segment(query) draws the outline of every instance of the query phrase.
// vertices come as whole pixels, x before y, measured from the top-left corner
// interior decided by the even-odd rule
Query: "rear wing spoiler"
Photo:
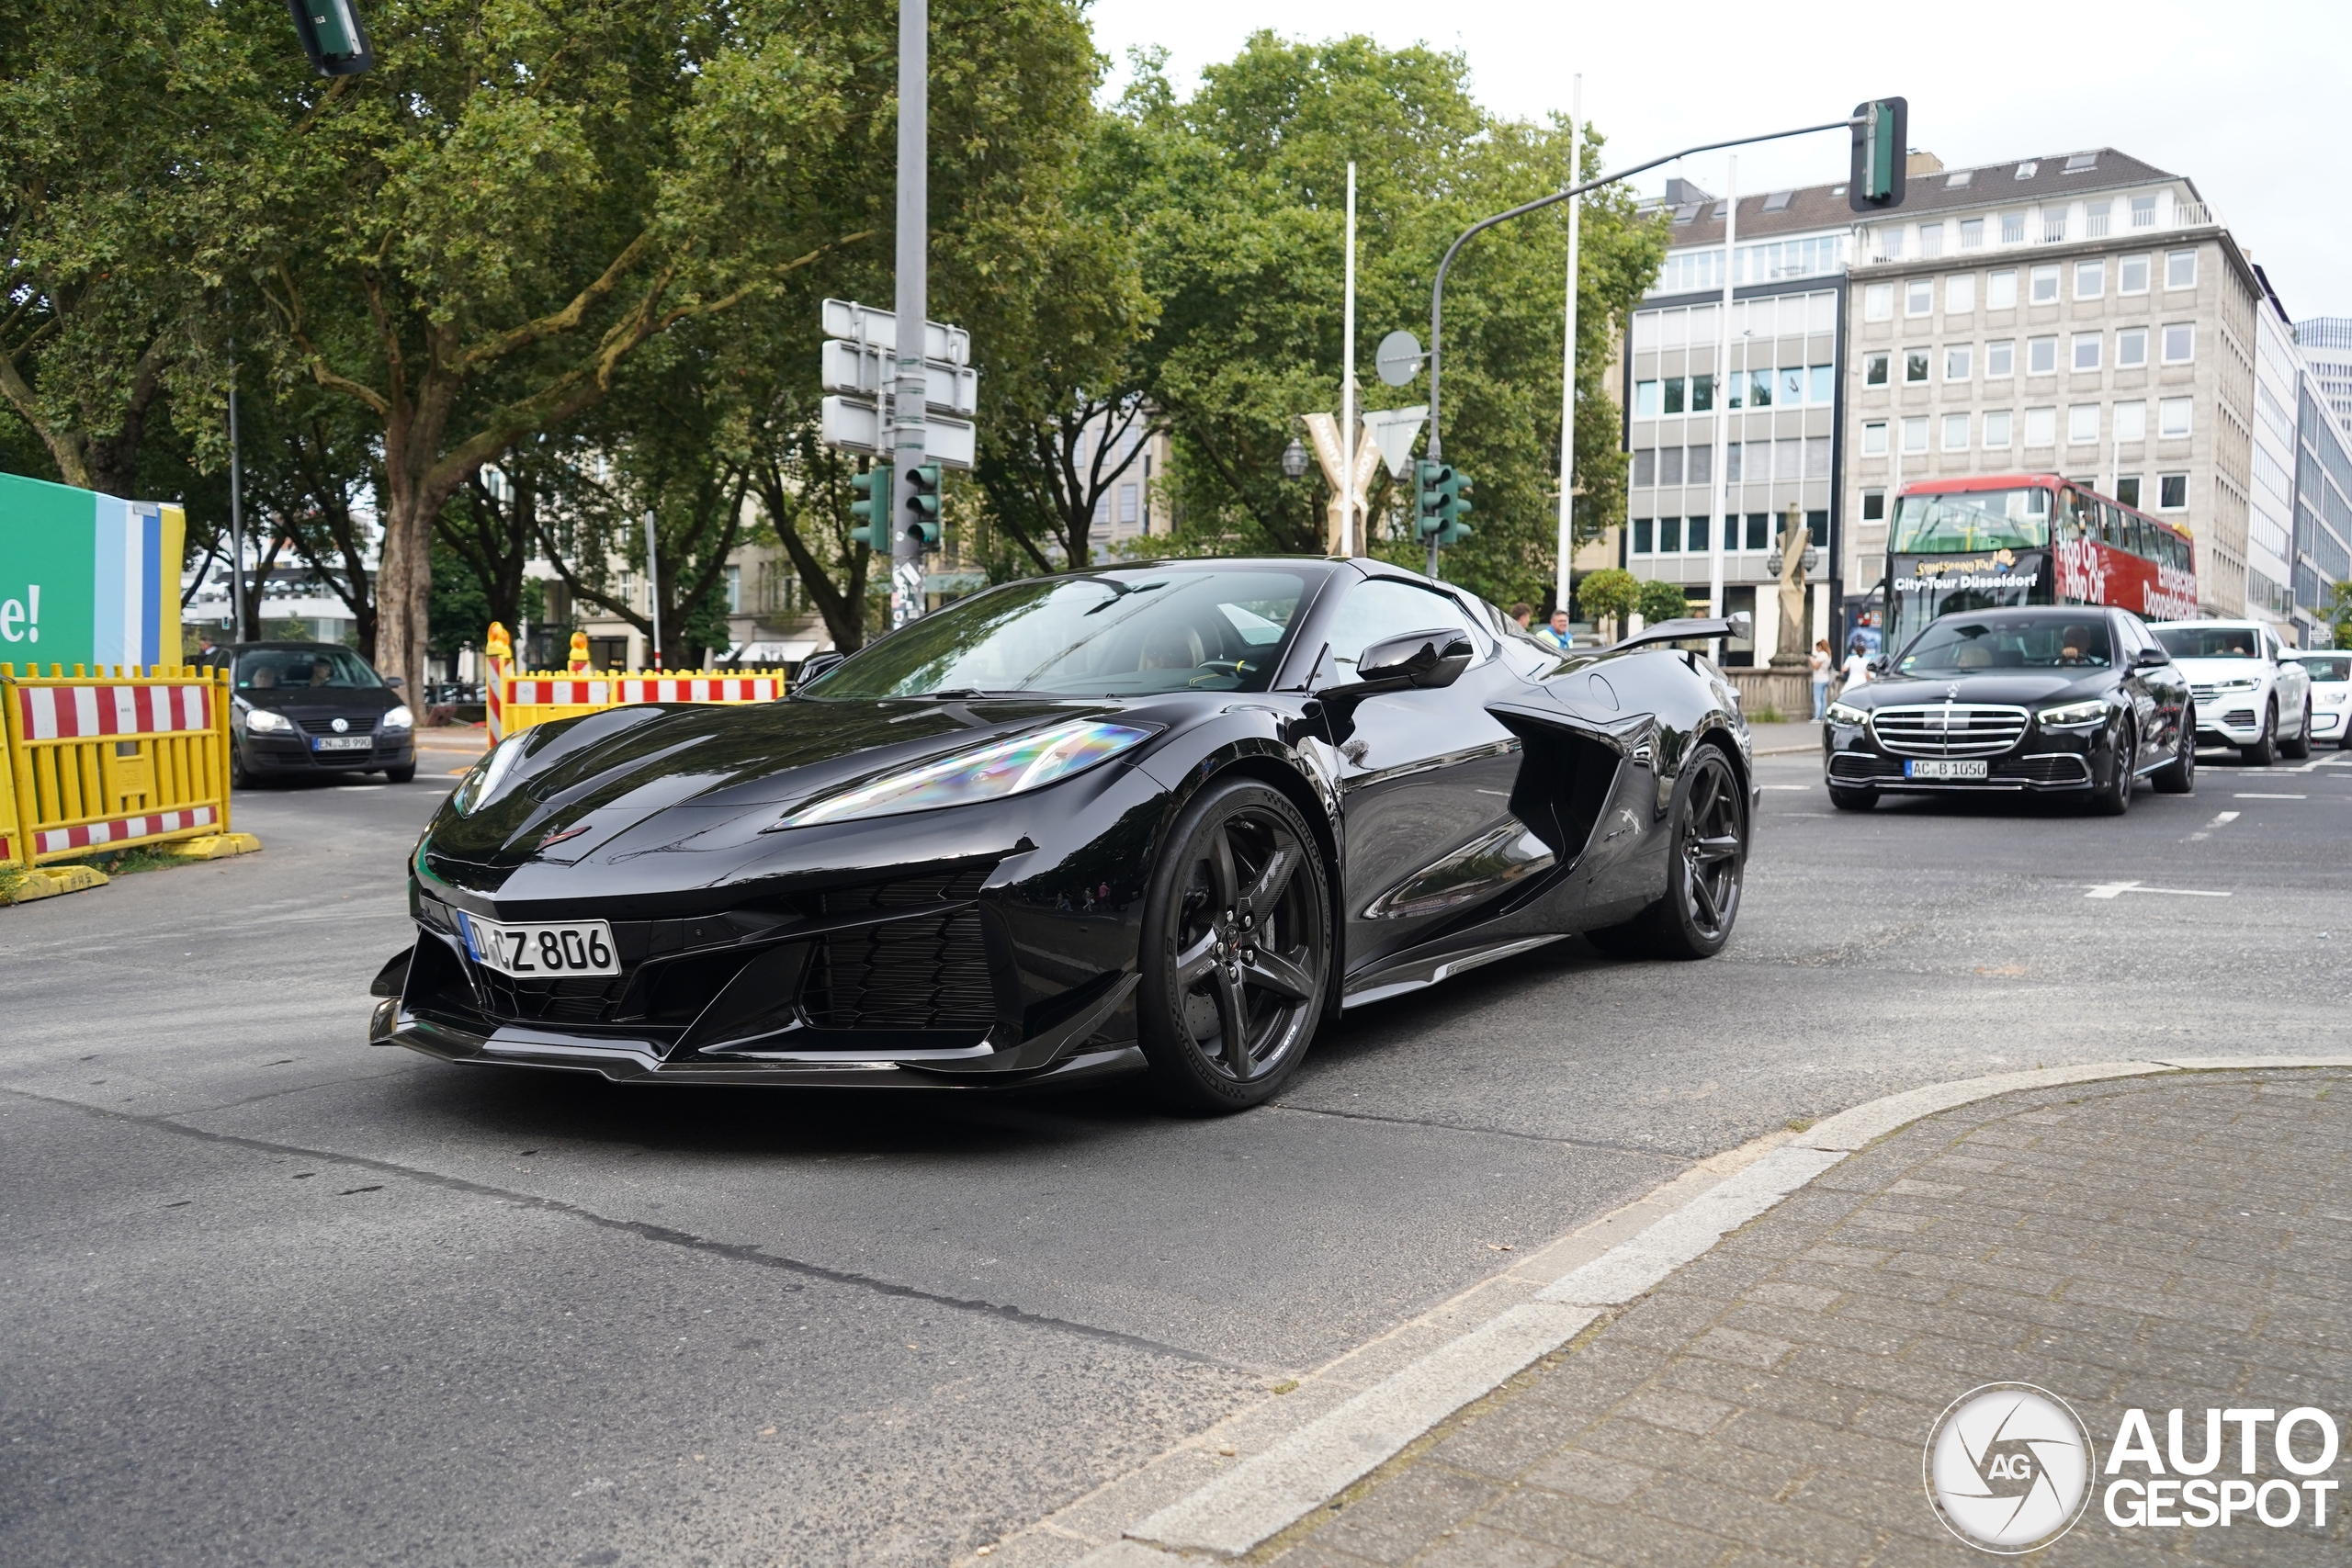
[[[1621,652],[1653,644],[1725,637],[1752,640],[1752,617],[1742,614],[1725,617],[1689,617],[1659,622],[1600,650],[1606,652]]]

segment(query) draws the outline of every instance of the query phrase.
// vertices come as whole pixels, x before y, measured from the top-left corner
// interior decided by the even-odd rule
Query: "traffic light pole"
[[[927,464],[925,345],[927,313],[927,107],[928,0],[899,0],[898,165],[897,169],[895,306],[897,338],[895,390],[888,444],[897,482],[892,488],[893,501],[916,493],[915,470]],[[923,538],[911,517],[891,514],[891,628],[902,627],[923,614]]]
[[[1597,178],[1483,219],[1464,231],[1443,255],[1433,281],[1429,349],[1430,410],[1425,456],[1431,462],[1442,461],[1441,367],[1442,300],[1446,279],[1456,256],[1472,238],[1504,222],[1565,202],[1647,171],[1702,152],[1836,130],[1849,130],[1860,120],[1859,116],[1763,135],[1739,138],[1684,149]],[[1430,555],[1430,575],[1436,575],[1437,549],[1433,541]]]

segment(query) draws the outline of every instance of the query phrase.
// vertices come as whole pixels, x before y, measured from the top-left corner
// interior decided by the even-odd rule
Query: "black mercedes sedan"
[[[1833,804],[1845,810],[1866,810],[1889,793],[2046,793],[2075,795],[2100,813],[2122,815],[2143,776],[2160,792],[2189,794],[2195,780],[2195,721],[2189,683],[2140,618],[2127,611],[2092,606],[2049,606],[1952,613],[1934,621],[1868,682],[1846,690],[1828,706],[1824,733],[1826,779]]]
[[[414,776],[413,716],[397,690],[397,679],[388,682],[352,649],[329,643],[285,640],[237,644],[213,649],[200,660],[206,667],[228,670],[232,699],[231,774],[232,785],[243,789],[268,780],[334,773],[381,772],[393,783],[407,783]]]
[[[980,1088],[1148,1071],[1168,1103],[1215,1111],[1261,1102],[1295,1071],[1321,1020],[1580,931],[1612,951],[1695,959],[1719,951],[1736,920],[1754,803],[1747,727],[1719,671],[1671,641],[1729,634],[1728,621],[1676,621],[1602,653],[1564,657],[1458,589],[1373,561],[1272,558],[1141,563],[1006,584],[970,597],[878,640],[769,705],[625,707],[521,731],[492,750],[428,825],[409,864],[417,941],[379,976],[371,1039],[455,1061],[593,1071],[616,1080]]]

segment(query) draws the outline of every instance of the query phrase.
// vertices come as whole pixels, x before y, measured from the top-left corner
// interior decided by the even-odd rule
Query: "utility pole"
[[[1718,332],[1714,355],[1713,429],[1712,492],[1713,524],[1710,533],[1708,616],[1720,617],[1724,612],[1724,535],[1728,526],[1727,456],[1730,333],[1735,297],[1737,190],[1736,186],[1736,154],[1727,156],[1724,240]],[[1720,664],[1722,654],[1721,639],[1710,639],[1710,657]]]
[[[1343,373],[1341,423],[1341,462],[1344,517],[1340,544],[1341,554],[1353,557],[1368,554],[1368,546],[1359,528],[1368,529],[1368,520],[1360,525],[1353,493],[1359,417],[1356,406],[1355,359],[1356,164],[1351,160],[1347,165],[1343,323]]]
[[[1578,304],[1580,200],[1572,198],[1566,202],[1568,231],[1565,313],[1562,426],[1557,525],[1555,608],[1568,608],[1572,585],[1573,523],[1573,488]],[[1580,176],[1580,113],[1581,74],[1573,75],[1568,127],[1571,182]]]
[[[241,455],[234,334],[232,321],[227,338],[229,377],[227,415],[230,447],[231,563],[232,642],[247,640],[243,575],[243,533],[242,525]],[[224,292],[224,306],[233,304]]]
[[[927,0],[899,0],[898,155],[896,218],[896,382],[888,439],[897,479],[894,493],[913,504],[923,479],[916,473],[927,464],[925,343],[927,325]],[[894,631],[923,615],[924,538],[916,519],[901,516],[891,519],[891,625]]]
[[[649,508],[644,518],[647,556],[647,577],[652,633],[651,667],[657,670],[662,669],[662,646],[658,572],[656,513]]]

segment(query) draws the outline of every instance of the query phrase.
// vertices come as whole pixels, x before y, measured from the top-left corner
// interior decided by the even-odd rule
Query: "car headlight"
[[[2258,679],[2239,677],[2226,679],[2217,682],[2214,687],[2215,691],[2222,693],[2254,691],[2259,684]]]
[[[257,733],[289,732],[293,728],[292,722],[284,716],[274,711],[247,707],[245,714],[246,728],[251,731]]]
[[[397,705],[382,715],[379,723],[382,728],[388,729],[408,729],[413,727],[413,717],[412,710],[404,705]]]
[[[1866,724],[1869,716],[1867,711],[1838,702],[1833,702],[1828,705],[1826,711],[1829,722],[1838,725],[1860,727]]]
[[[1065,723],[893,773],[798,807],[772,825],[777,829],[912,812],[1006,797],[1046,786],[1107,760],[1150,738],[1157,729],[1082,719]]]
[[[2064,705],[2042,710],[2037,716],[2040,723],[2045,728],[2087,728],[2105,722],[2110,711],[2108,704],[2102,700],[2092,700]]]
[[[522,754],[522,744],[527,732],[519,732],[503,739],[485,755],[465,777],[453,794],[452,802],[460,816],[466,816],[496,797]]]

